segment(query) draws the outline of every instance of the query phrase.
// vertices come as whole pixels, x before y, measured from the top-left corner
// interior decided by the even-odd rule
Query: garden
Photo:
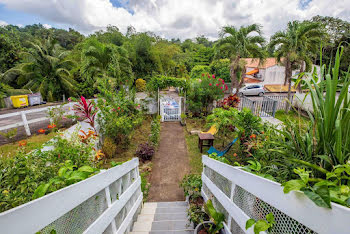
[[[159,168],[159,158],[165,158],[178,152],[174,145],[181,147],[182,160],[164,160],[160,166],[171,169],[159,177],[170,180],[152,186],[162,189],[176,180],[176,188],[183,191],[189,205],[187,210],[189,221],[194,225],[196,233],[218,233],[240,227],[244,232],[290,233],[281,227],[281,219],[287,219],[295,229],[301,227],[305,233],[313,232],[313,228],[285,210],[270,204],[261,194],[277,194],[282,204],[291,204],[297,207],[327,214],[335,209],[350,215],[350,104],[349,89],[350,81],[347,56],[348,46],[326,37],[329,43],[326,49],[317,46],[324,38],[328,24],[322,21],[289,22],[286,32],[276,33],[267,45],[261,34],[261,26],[255,24],[239,28],[223,27],[216,43],[202,36],[192,40],[164,40],[150,33],[141,33],[130,27],[125,35],[113,26],[86,37],[73,30],[45,29],[39,25],[20,28],[10,25],[0,28],[0,40],[5,46],[0,52],[9,61],[0,68],[0,93],[2,98],[22,89],[40,92],[46,101],[59,101],[63,95],[73,107],[69,115],[63,109],[63,104],[49,109],[47,115],[51,123],[37,131],[35,135],[16,142],[17,128],[0,133],[10,143],[0,146],[0,211],[3,215],[67,190],[102,175],[112,174],[119,168],[123,174],[115,181],[103,180],[107,185],[89,197],[96,204],[101,192],[106,196],[105,212],[118,208],[118,201],[125,202],[119,213],[128,221],[134,220],[126,212],[137,201],[149,202],[153,168]],[[282,126],[273,125],[243,106],[241,98],[233,92],[243,86],[246,69],[243,57],[265,59],[268,55],[273,56],[286,67],[285,83],[289,86],[288,101],[292,84],[311,98],[313,111],[305,111],[293,106],[276,112],[275,118],[283,122]],[[180,130],[182,135],[168,134],[166,150],[159,151],[164,144],[164,129],[171,124]],[[177,123],[163,123],[165,114],[176,116]],[[311,59],[318,62],[322,71],[311,70]],[[232,217],[233,210],[242,215],[240,219]],[[164,105],[176,111],[163,113]],[[140,186],[140,196],[135,199],[136,193],[137,186]],[[110,222],[116,228],[116,214]],[[317,231],[324,226],[315,222]],[[128,172],[122,166],[133,165]],[[297,69],[298,75],[292,77],[292,71]],[[175,190],[167,192],[177,195]],[[182,180],[177,177],[185,174]]]

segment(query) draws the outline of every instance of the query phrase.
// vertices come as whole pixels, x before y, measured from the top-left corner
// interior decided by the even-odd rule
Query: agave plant
[[[90,125],[95,131],[96,133],[95,124],[95,118],[97,113],[97,109],[91,101],[87,100],[82,96],[81,95],[80,101],[76,104],[74,105],[73,109],[76,115],[81,118],[85,121],[90,124]]]

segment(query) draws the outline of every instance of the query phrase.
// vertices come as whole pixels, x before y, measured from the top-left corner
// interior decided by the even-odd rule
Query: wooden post
[[[31,134],[28,122],[24,111],[21,111],[21,115],[23,123],[23,125],[25,129],[27,135],[30,136]]]

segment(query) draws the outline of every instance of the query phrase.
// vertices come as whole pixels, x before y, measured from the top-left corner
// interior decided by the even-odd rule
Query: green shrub
[[[189,110],[193,113],[193,115],[197,116],[202,113],[205,115],[210,111],[210,105],[216,100],[223,98],[225,90],[227,90],[227,86],[221,78],[216,79],[214,75],[204,74],[199,79],[195,79],[191,80],[190,86],[187,95],[187,102]]]
[[[195,79],[199,78],[204,74],[210,73],[210,68],[209,66],[201,65],[197,65],[193,67],[191,71],[190,76],[191,79]]]
[[[144,162],[152,159],[153,156],[155,152],[155,150],[153,146],[147,142],[148,143],[140,144],[138,147],[137,152],[136,150],[136,155]]]
[[[186,174],[179,185],[183,188],[185,196],[190,196],[192,200],[200,196],[201,192],[202,184],[201,176],[196,174]]]
[[[22,151],[18,151],[13,157],[5,157],[0,159],[0,176],[1,180],[0,187],[0,212],[4,211],[28,202],[32,200],[35,191],[41,184],[50,182],[48,181],[57,176],[60,167],[68,160],[78,167],[87,166],[95,167],[92,159],[95,152],[93,148],[95,143],[89,142],[86,144],[82,143],[76,131],[70,141],[59,136],[55,137],[53,141],[47,143],[46,145],[53,145],[55,149],[48,151],[35,150],[27,154]],[[50,192],[63,187],[63,185],[58,185],[49,189]]]
[[[160,138],[160,121],[161,117],[158,115],[157,117],[152,120],[151,125],[151,132],[149,137],[149,141],[155,146],[159,146],[158,145]]]
[[[210,65],[210,72],[220,78],[224,79],[224,81],[228,83],[231,82],[230,73],[230,60],[228,59],[221,59],[217,60],[214,60]]]
[[[142,92],[146,90],[146,81],[142,79],[137,79],[136,82],[136,89],[138,92]]]

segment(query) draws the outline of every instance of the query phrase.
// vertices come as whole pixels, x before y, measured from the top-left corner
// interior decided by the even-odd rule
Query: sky
[[[12,24],[20,26],[37,23],[42,23],[45,27],[70,28],[77,30],[86,35],[105,28],[109,25],[117,26],[124,34],[129,25],[134,26],[137,31],[152,31],[158,35],[169,39],[174,38],[184,39],[204,35],[211,39],[218,39],[218,32],[222,26],[232,25],[238,27],[255,23],[262,25],[264,36],[268,38],[276,32],[284,29],[289,21],[309,19],[313,16],[317,15],[338,17],[350,22],[350,0],[0,0],[0,25]]]

